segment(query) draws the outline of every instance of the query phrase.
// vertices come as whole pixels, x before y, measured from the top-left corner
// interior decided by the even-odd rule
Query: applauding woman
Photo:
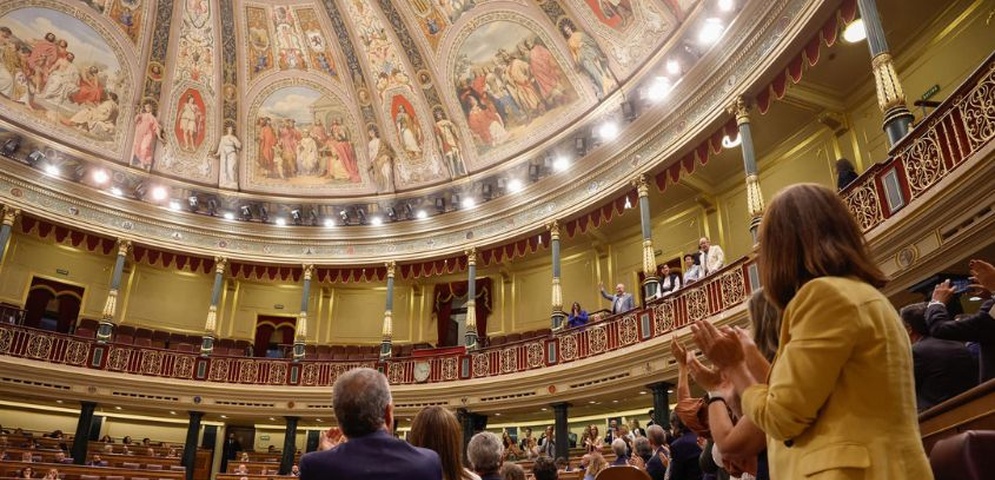
[[[750,368],[746,359],[756,356],[732,329],[719,330],[705,321],[692,325],[696,343],[732,384],[742,399],[743,414],[767,434],[771,478],[878,479],[932,479],[932,473],[919,435],[909,339],[893,305],[877,289],[887,281],[870,256],[859,226],[834,191],[814,184],[798,184],[781,191],[770,204],[760,226],[758,265],[765,294],[774,306],[783,310],[780,343],[765,385]]]

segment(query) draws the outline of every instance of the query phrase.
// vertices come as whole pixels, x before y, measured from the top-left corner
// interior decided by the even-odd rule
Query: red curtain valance
[[[437,330],[438,336],[437,345],[441,345],[448,336],[448,332],[452,311],[452,301],[456,298],[466,297],[468,293],[468,281],[436,284],[434,291],[433,314],[437,319]],[[486,336],[488,315],[492,312],[491,302],[492,280],[486,277],[475,280],[475,310],[477,326],[477,337],[482,341]]]

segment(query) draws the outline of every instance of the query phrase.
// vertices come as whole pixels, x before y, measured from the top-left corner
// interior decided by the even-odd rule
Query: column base
[[[102,318],[99,322],[96,334],[96,341],[99,343],[108,343],[111,339],[115,325],[115,324],[110,321]]]
[[[659,279],[654,276],[648,276],[643,280],[642,285],[644,296],[645,301],[649,301],[656,296],[659,290]]]
[[[384,339],[381,345],[381,349],[379,357],[382,360],[390,358],[392,355],[392,344],[390,340]]]
[[[305,358],[305,343],[301,341],[302,342],[295,342],[293,346],[293,362],[299,362]]]
[[[554,330],[558,330],[566,327],[566,321],[568,316],[562,309],[556,308],[558,309],[554,309],[551,315],[551,328]]]
[[[908,108],[904,104],[888,109],[884,114],[883,129],[889,137],[890,145],[893,147],[898,143],[908,134],[910,126],[914,118],[914,116]]]
[[[465,336],[465,346],[467,351],[475,350],[479,347],[478,342],[478,338],[475,331],[468,330]]]
[[[205,357],[209,357],[213,352],[215,338],[210,335],[206,335],[202,337],[202,342],[200,352],[200,356]]]

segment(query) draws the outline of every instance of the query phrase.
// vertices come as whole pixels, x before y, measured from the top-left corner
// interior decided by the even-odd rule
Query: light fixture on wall
[[[261,205],[258,207],[259,213],[259,217],[262,222],[265,223],[269,221],[268,210],[265,205]]]
[[[217,212],[217,200],[213,198],[209,198],[207,204],[207,210],[208,214],[212,216],[216,216]]]
[[[318,214],[315,208],[311,208],[308,215],[309,217],[310,225],[315,226],[317,226],[319,222]]]
[[[344,209],[340,210],[339,215],[343,225],[348,225],[349,223],[349,215],[347,210],[343,208]]]
[[[742,143],[742,139],[741,135],[737,133],[737,134],[734,138],[730,138],[728,135],[724,135],[722,141],[722,146],[727,149],[738,147]]]
[[[866,29],[862,18],[859,18],[846,25],[843,31],[843,39],[849,43],[856,43],[866,39]]]
[[[699,42],[706,45],[710,45],[716,42],[721,36],[724,30],[724,26],[719,18],[712,17],[706,19],[699,32],[698,38]]]
[[[445,199],[441,197],[437,197],[435,200],[435,206],[438,213],[444,213],[445,211]]]
[[[359,207],[355,208],[356,217],[359,221],[359,225],[363,225],[367,224],[367,213],[364,208]]]

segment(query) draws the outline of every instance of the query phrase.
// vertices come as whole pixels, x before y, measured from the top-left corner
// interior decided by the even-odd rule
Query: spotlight
[[[299,209],[294,209],[290,212],[291,218],[292,220],[295,225],[301,225],[302,223],[302,218],[301,213]]]
[[[58,176],[61,172],[60,168],[58,166],[51,164],[47,164],[44,169],[45,173],[51,176]]]
[[[5,156],[10,157],[19,150],[21,142],[21,138],[18,136],[12,136],[5,141],[0,149],[0,154]]]
[[[866,29],[862,18],[859,18],[850,23],[844,28],[843,35],[843,39],[849,43],[856,43],[866,39]]]
[[[281,227],[286,225],[286,219],[280,217],[275,220],[275,224],[278,226],[282,226]]]
[[[517,192],[521,190],[523,186],[522,180],[517,179],[513,179],[508,182],[507,190],[511,192]]]
[[[166,199],[168,195],[167,189],[162,186],[157,186],[152,189],[151,195],[152,199],[157,202],[160,202]]]
[[[367,214],[365,210],[365,209],[357,207],[355,210],[356,212],[356,217],[358,218],[360,225],[365,225],[367,222]]]
[[[633,101],[626,101],[622,102],[621,107],[622,114],[624,119],[629,122],[634,121],[637,117],[636,107]]]
[[[258,209],[259,211],[259,216],[260,220],[264,223],[268,222],[269,218],[267,209],[264,205],[260,205]]]
[[[169,203],[169,208],[174,211],[178,211],[181,209],[181,205],[179,201],[175,200],[171,200]]]
[[[418,210],[416,213],[416,218],[419,219],[423,219],[427,218],[428,215],[426,211],[424,210]]]
[[[474,198],[472,197],[468,197],[463,200],[461,204],[464,209],[471,209],[475,207],[476,206],[476,202]]]
[[[646,91],[646,97],[653,102],[657,102],[665,99],[669,96],[672,86],[670,79],[668,77],[660,76],[652,80]]]
[[[370,221],[370,223],[374,226],[380,226],[383,222],[382,218],[379,216],[374,216]]]
[[[91,176],[94,183],[101,185],[107,182],[111,178],[107,171],[102,169],[98,169],[93,172]]]
[[[705,23],[699,32],[698,39],[702,44],[710,45],[717,41],[721,36],[724,30],[724,28],[720,19],[712,17],[705,20]]]
[[[410,219],[413,217],[413,210],[410,203],[404,203],[402,208],[405,218]]]
[[[565,171],[569,167],[570,163],[569,159],[564,156],[558,156],[553,163],[553,168],[557,171]]]
[[[327,227],[334,227],[335,225],[335,223],[333,219],[331,218],[326,218],[324,221],[324,226]]]
[[[458,210],[460,205],[461,205],[460,201],[460,197],[459,195],[454,193],[451,197],[450,202],[450,207],[454,210]]]
[[[310,208],[308,216],[309,216],[310,223],[313,227],[318,225],[318,216],[317,212],[314,208]]]
[[[482,188],[482,195],[485,201],[486,200],[491,200],[493,197],[493,188],[491,184],[489,183],[485,183]]]
[[[503,177],[501,177],[497,179],[497,187],[499,195],[504,194],[507,190],[507,180]]]
[[[349,216],[347,210],[344,209],[340,210],[339,215],[344,226],[349,224]]]
[[[598,134],[601,139],[607,141],[613,140],[617,137],[619,132],[619,128],[617,124],[613,121],[608,121],[599,126],[598,130]]]
[[[243,205],[240,207],[241,217],[244,221],[251,221],[252,217],[252,213],[251,208],[249,205]]]
[[[209,198],[207,204],[207,210],[208,214],[212,216],[216,216],[217,212],[217,203],[216,199],[212,198]]]
[[[438,213],[444,213],[445,211],[445,199],[441,197],[437,197],[435,200],[435,205]]]
[[[395,221],[397,220],[397,216],[396,211],[393,207],[388,206],[385,211],[387,218],[391,221]]]
[[[679,62],[675,59],[667,60],[666,67],[667,73],[671,75],[677,75],[681,73],[681,66]]]
[[[223,214],[223,218],[227,220],[233,220],[235,217],[234,213],[233,213],[229,211]]]
[[[192,195],[188,197],[188,203],[189,209],[191,212],[195,212],[198,210],[199,204],[199,200],[197,196],[196,195]]]
[[[33,166],[45,160],[47,156],[43,151],[35,149],[27,157],[27,161],[29,165]]]
[[[115,196],[121,197],[123,194],[123,192],[120,187],[114,186],[110,188],[110,193]]]
[[[630,209],[633,207],[628,196],[625,197],[624,209]]]
[[[539,180],[540,176],[540,165],[533,163],[529,165],[529,178],[534,182]]]
[[[734,0],[718,0],[718,6],[721,11],[726,12],[732,11],[735,7],[735,3]]]
[[[574,140],[574,145],[575,151],[578,156],[584,156],[587,152],[587,139],[584,137],[576,137]]]

